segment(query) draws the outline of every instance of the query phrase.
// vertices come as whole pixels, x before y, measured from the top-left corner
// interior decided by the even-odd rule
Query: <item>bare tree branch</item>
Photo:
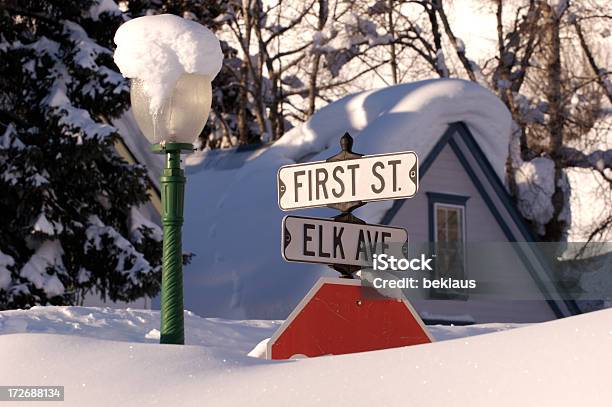
[[[346,79],[328,83],[328,84],[316,87],[318,91],[325,90],[344,85],[348,84],[354,81],[358,78],[364,75],[369,72],[373,71],[379,68],[385,64],[389,62],[389,60],[385,60],[364,70],[356,74],[351,77]],[[298,89],[300,90],[290,91],[285,93],[287,96],[296,95],[306,96],[308,93],[308,89]]]
[[[576,30],[579,40],[582,49],[586,56],[590,66],[599,84],[603,90],[607,97],[612,104],[612,86],[608,86],[605,82],[605,77],[608,73],[603,69],[599,67],[595,60],[595,58],[587,42],[585,37],[581,26],[576,19],[573,24]]]
[[[460,44],[458,40],[454,34],[449,23],[448,19],[443,7],[443,0],[434,0],[433,2],[434,6],[441,18],[446,34],[455,50],[458,57],[465,69],[471,81],[476,81],[476,76],[471,62],[467,57],[465,53],[465,47],[463,43]]]
[[[308,6],[303,9],[298,16],[297,16],[287,25],[279,29],[274,31],[268,38],[263,41],[266,46],[275,38],[280,36],[300,23],[312,8],[317,0],[312,0],[308,5]]]

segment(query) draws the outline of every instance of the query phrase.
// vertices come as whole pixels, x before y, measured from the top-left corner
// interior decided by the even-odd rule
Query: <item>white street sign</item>
[[[321,161],[302,164],[287,165],[280,168],[277,175],[279,207],[283,210],[291,210],[303,208],[316,207],[355,201],[372,201],[392,199],[409,198],[416,194],[418,187],[418,160],[415,152],[401,152],[397,153],[366,156],[360,158],[338,161]]]
[[[288,261],[342,265],[350,265],[364,267],[372,267],[373,254],[386,254],[393,255],[398,258],[403,258],[408,239],[407,232],[402,228],[374,225],[350,223],[317,218],[285,216],[282,223],[282,257]]]

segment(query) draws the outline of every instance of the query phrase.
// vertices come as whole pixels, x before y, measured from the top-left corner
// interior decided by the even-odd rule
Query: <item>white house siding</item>
[[[476,322],[534,322],[555,319],[556,315],[545,301],[530,273],[516,253],[506,250],[503,258],[497,259],[492,267],[471,267],[478,259],[479,246],[469,244],[475,242],[493,247],[498,242],[507,242],[506,237],[487,205],[450,146],[446,145],[420,181],[419,193],[414,198],[406,200],[389,224],[406,228],[411,244],[429,241],[428,192],[462,195],[469,197],[465,208],[466,236],[469,247],[469,253],[467,257],[467,278],[479,281],[495,281],[497,293],[508,299],[503,301],[485,300],[430,300],[428,290],[411,290],[412,296],[411,301],[419,312],[425,315],[443,316],[460,319],[469,316]],[[479,275],[477,270],[483,270]],[[536,299],[529,301],[525,298]]]

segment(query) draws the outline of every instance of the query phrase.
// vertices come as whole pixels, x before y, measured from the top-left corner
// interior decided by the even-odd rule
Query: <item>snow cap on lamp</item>
[[[132,79],[131,97],[133,112],[139,126],[151,143],[158,143],[162,141],[181,143],[193,143],[203,128],[208,116],[212,99],[211,82],[221,69],[223,57],[218,39],[211,31],[198,23],[168,14],[136,18],[125,23],[117,30],[114,40],[117,45],[114,60],[124,76]]]

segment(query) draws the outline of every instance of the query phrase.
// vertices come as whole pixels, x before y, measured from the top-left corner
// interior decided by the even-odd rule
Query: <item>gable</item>
[[[458,304],[454,301],[436,300],[430,301],[426,290],[419,292],[411,292],[413,301],[418,310],[426,315],[444,315],[445,311],[460,315],[470,315],[476,322],[538,322],[557,318],[545,301],[532,277],[524,266],[520,257],[511,251],[505,250],[500,267],[474,267],[474,258],[482,248],[471,243],[484,242],[487,248],[493,242],[508,242],[507,237],[450,145],[446,143],[428,170],[421,178],[418,194],[401,206],[390,223],[394,226],[404,227],[409,233],[409,244],[413,247],[432,240],[432,209],[429,204],[428,194],[445,194],[465,197],[465,238],[468,243],[467,270],[467,278],[474,279],[479,282],[492,281],[499,284],[499,295],[505,295],[509,298],[514,297],[516,292],[533,293],[539,296],[539,301],[525,302],[516,301],[510,306],[506,300],[498,301],[469,300]]]
[[[409,232],[411,241],[425,242],[430,241],[430,218],[427,193],[437,193],[463,196],[469,198],[465,204],[466,241],[471,242],[494,241],[508,241],[507,237],[488,207],[485,201],[456,156],[449,144],[446,144],[439,153],[437,158],[425,174],[420,178],[419,192],[415,197],[405,201],[398,210],[388,224],[405,227]]]
[[[430,236],[431,214],[426,193],[459,195],[468,198],[465,208],[466,218],[466,242],[533,242],[535,239],[511,202],[503,185],[465,125],[461,123],[453,123],[447,130],[431,153],[420,162],[420,193],[415,198],[396,202],[383,218],[383,223],[405,227],[408,231],[410,242],[425,242],[433,240]],[[542,301],[535,301],[548,306],[546,313],[552,310],[557,317],[580,313],[572,300],[563,300],[562,290],[554,284],[549,274],[548,266],[537,251],[527,244],[513,245],[514,254],[506,253],[502,263],[505,270],[496,270],[511,276],[516,283],[515,289],[523,287],[530,292],[538,292]]]

